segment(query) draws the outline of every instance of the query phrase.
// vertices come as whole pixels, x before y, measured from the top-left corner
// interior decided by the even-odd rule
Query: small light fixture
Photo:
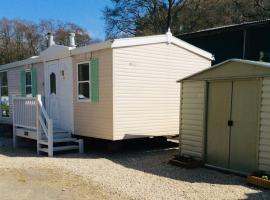
[[[65,71],[63,70],[60,71],[60,75],[62,78],[62,80],[65,80],[66,79],[65,75]]]

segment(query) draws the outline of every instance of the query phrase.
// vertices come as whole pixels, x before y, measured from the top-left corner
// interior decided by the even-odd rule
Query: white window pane
[[[8,87],[1,87],[1,96],[8,96]]]
[[[31,72],[26,72],[26,85],[31,85]]]
[[[30,86],[26,86],[26,95],[31,94],[32,94],[32,87]]]
[[[78,81],[88,81],[89,79],[89,63],[84,63],[86,64],[79,64],[78,67]]]
[[[0,74],[1,86],[7,86],[8,84],[7,76],[7,72],[1,72]]]
[[[79,83],[78,88],[79,86],[78,91],[79,89],[78,94],[78,98],[82,100],[84,99],[88,99],[90,98],[89,93],[89,83],[87,82],[83,82],[85,83]]]

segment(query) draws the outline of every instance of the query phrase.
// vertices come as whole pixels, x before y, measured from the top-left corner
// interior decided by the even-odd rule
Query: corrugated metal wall
[[[180,147],[181,155],[187,155],[202,159],[204,155],[204,129],[205,109],[206,81],[194,81],[190,82],[186,81],[182,83],[181,103],[180,136]]]

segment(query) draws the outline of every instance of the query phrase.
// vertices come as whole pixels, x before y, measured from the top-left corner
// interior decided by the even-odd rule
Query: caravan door
[[[73,88],[72,65],[71,58],[62,59],[48,62],[47,62],[45,66],[45,77],[44,81],[45,87],[45,106],[49,116],[53,121],[54,129],[61,129],[67,131],[73,131]]]

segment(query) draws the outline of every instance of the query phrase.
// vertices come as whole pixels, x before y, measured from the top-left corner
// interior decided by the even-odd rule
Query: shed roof
[[[194,79],[198,80],[202,80],[209,79],[210,75],[215,77],[218,78],[222,78],[231,76],[232,77],[255,76],[262,76],[265,72],[269,77],[270,75],[270,63],[267,62],[255,61],[240,59],[230,59],[223,62],[206,69],[192,75],[185,77],[184,78],[177,81],[177,82],[181,82],[185,80],[194,80]],[[218,74],[216,69],[224,68],[230,65],[230,68],[224,69],[223,71],[219,70]],[[224,73],[224,70],[228,70],[228,73]]]
[[[233,24],[221,26],[205,29],[200,30],[192,32],[184,33],[180,35],[177,36],[179,37],[188,38],[190,37],[205,36],[205,35],[221,33],[230,31],[234,31],[243,30],[256,27],[265,27],[266,25],[270,25],[270,18],[266,19],[258,20],[254,21],[244,22],[237,24]]]
[[[214,60],[214,56],[210,53],[192,45],[186,42],[175,37],[169,32],[168,33],[161,35],[147,36],[139,37],[125,38],[110,40],[102,42],[96,43],[81,47],[75,48],[59,45],[55,45],[51,47],[40,53],[40,55],[34,58],[32,57],[27,59],[6,64],[0,66],[0,70],[8,69],[11,68],[24,65],[57,59],[57,57],[61,58],[74,55],[100,50],[110,48],[118,48],[134,46],[151,44],[166,43],[171,43],[203,57],[210,60]]]

